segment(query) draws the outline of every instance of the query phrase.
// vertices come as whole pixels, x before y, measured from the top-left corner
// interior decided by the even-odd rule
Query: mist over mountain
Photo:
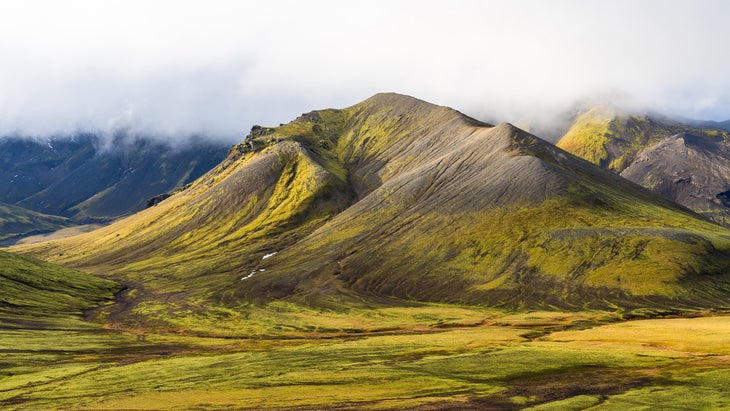
[[[194,139],[167,140],[118,132],[112,136],[89,133],[80,133],[44,138],[34,138],[11,136],[0,138],[0,201],[42,213],[67,217],[79,222],[106,221],[141,210],[149,198],[183,187],[209,170],[225,156],[229,145],[202,138]]]
[[[717,129],[726,131],[730,132],[730,120],[720,121],[709,121],[695,120],[690,119],[686,120],[681,120],[684,122],[695,127],[709,129]]]
[[[613,1],[609,4],[589,5],[579,1],[563,1],[553,4],[533,0],[516,2],[496,1],[461,1],[446,7],[435,1],[422,1],[417,8],[406,2],[395,4],[343,4],[333,1],[219,2],[214,6],[195,4],[74,1],[72,6],[41,0],[0,6],[0,38],[13,40],[0,42],[0,83],[4,86],[0,102],[0,134],[51,135],[83,128],[108,132],[122,124],[145,134],[215,136],[233,145],[254,124],[275,124],[316,107],[345,107],[380,91],[394,91],[457,107],[473,117],[492,122],[513,121],[535,112],[550,118],[580,98],[608,97],[632,110],[648,107],[669,114],[714,121],[726,121],[730,112],[730,81],[724,68],[730,66],[730,56],[722,52],[730,31],[723,18],[730,13],[730,5],[722,1],[702,1],[702,7],[684,1]],[[617,21],[623,22],[620,34],[614,29]]]
[[[665,116],[632,113],[606,104],[581,109],[566,122],[567,126],[559,140],[557,146],[645,187],[718,223],[726,225],[730,224],[730,203],[723,200],[730,188],[730,133],[712,126],[723,124],[711,122],[681,122]]]

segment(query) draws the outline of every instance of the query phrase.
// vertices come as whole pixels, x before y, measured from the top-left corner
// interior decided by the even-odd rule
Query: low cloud
[[[730,3],[719,1],[630,1],[592,2],[578,1],[460,1],[447,3],[416,1],[346,3],[333,1],[271,2],[258,6],[245,2],[40,1],[2,2],[0,12],[0,134],[16,133],[34,135],[65,133],[80,129],[109,131],[119,127],[142,133],[170,136],[205,135],[232,142],[239,141],[253,124],[274,125],[289,121],[306,110],[348,106],[381,91],[395,91],[458,109],[478,118],[493,121],[515,121],[526,115],[549,117],[582,98],[606,98],[632,109],[651,109],[672,115],[719,120],[730,119],[730,54],[724,52],[730,29],[724,20],[730,13]]]

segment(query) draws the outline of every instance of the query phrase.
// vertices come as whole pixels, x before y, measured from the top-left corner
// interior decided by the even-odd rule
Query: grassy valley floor
[[[289,303],[277,302],[221,314],[218,323],[209,318],[195,319],[197,332],[176,332],[169,328],[132,328],[119,324],[64,323],[64,327],[12,326],[6,321],[0,331],[0,409],[355,409],[503,409],[618,410],[674,407],[678,409],[727,409],[730,405],[730,316],[720,315],[687,318],[623,320],[619,314],[607,312],[512,312],[437,304],[351,310],[347,313],[312,309]]]

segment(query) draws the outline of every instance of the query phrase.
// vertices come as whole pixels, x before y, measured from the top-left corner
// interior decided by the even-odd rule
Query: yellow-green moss
[[[610,127],[610,123],[613,113],[601,108],[593,109],[582,115],[577,119],[569,130],[560,140],[557,144],[557,146],[571,153],[598,165],[603,165],[609,161],[609,156],[607,150],[608,144],[615,135],[614,131]]]

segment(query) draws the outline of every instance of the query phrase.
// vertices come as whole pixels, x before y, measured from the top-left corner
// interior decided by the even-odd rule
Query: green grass
[[[146,319],[163,329],[170,329],[191,335],[202,335],[220,337],[259,337],[289,335],[296,336],[303,332],[334,334],[345,332],[386,332],[394,330],[427,330],[452,327],[479,325],[502,313],[500,310],[481,308],[431,304],[426,305],[413,303],[405,306],[344,306],[339,309],[323,309],[282,301],[276,301],[263,305],[248,304],[237,307],[210,306],[208,302],[202,299],[175,303],[143,302],[133,311],[135,315]]]
[[[730,398],[727,393],[728,382],[730,378],[730,370],[726,369],[719,370],[692,372],[676,372],[673,378],[669,380],[637,389],[632,389],[625,393],[611,397],[603,404],[594,409],[601,410],[642,410],[656,408],[657,403],[672,409],[697,409],[718,410],[730,408]]]
[[[589,405],[610,408],[679,404],[688,408],[720,408],[728,402],[723,389],[730,369],[725,359],[730,317],[710,317],[601,324],[615,316],[598,312],[574,313],[544,312],[520,313],[490,312],[488,321],[466,327],[432,327],[442,310],[451,318],[465,313],[467,324],[472,314],[461,308],[440,305],[384,310],[388,315],[403,319],[404,328],[384,332],[364,330],[334,333],[313,331],[284,332],[262,336],[214,338],[149,333],[144,341],[121,331],[83,332],[25,330],[0,331],[0,350],[4,351],[0,393],[0,405],[5,409],[202,409],[320,408],[395,409],[425,406],[500,409],[535,406],[539,409],[577,409]],[[294,306],[282,311],[274,306],[267,308],[272,325],[286,326]],[[679,339],[689,342],[687,346],[665,345]],[[368,312],[353,313],[353,322]],[[312,323],[327,321],[327,312]],[[568,329],[551,335],[550,329]],[[595,327],[585,330],[586,322]],[[535,332],[542,336],[533,341]]]
[[[610,162],[608,151],[609,142],[616,136],[610,126],[610,119],[615,115],[612,111],[598,108],[589,111],[578,118],[574,123],[566,134],[558,142],[557,146],[577,156],[585,159],[597,165],[604,165]]]
[[[461,408],[508,409],[531,407],[538,409],[578,409],[589,406],[620,409],[677,405],[688,409],[726,407],[725,384],[730,368],[727,362],[730,316],[646,320],[622,322],[625,311],[518,311],[451,304],[422,303],[392,300],[378,304],[351,302],[334,310],[283,301],[227,307],[196,298],[177,299],[172,295],[139,301],[126,317],[118,317],[113,305],[95,309],[95,323],[81,321],[82,312],[106,301],[119,286],[111,282],[42,262],[1,252],[3,277],[32,287],[13,308],[1,311],[0,320],[25,312],[34,321],[0,323],[0,407],[4,409],[289,409],[293,407],[346,409]],[[143,287],[120,296],[119,306],[147,292]],[[3,302],[16,294],[7,290]]]
[[[30,324],[35,324],[43,328],[60,328],[87,325],[80,320],[82,312],[110,300],[115,292],[121,287],[114,282],[52,264],[0,251],[0,326],[22,328]]]
[[[555,401],[526,408],[526,410],[535,411],[560,411],[585,410],[601,402],[600,397],[587,395],[578,395],[567,399]]]

